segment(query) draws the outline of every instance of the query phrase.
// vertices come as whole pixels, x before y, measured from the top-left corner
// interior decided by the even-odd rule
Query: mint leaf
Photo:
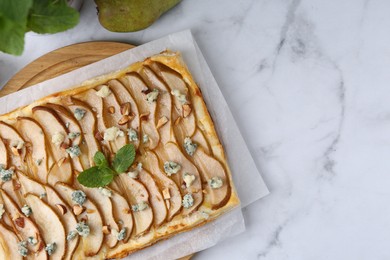
[[[18,1],[10,0],[1,0],[0,3],[0,51],[11,54],[16,55],[20,55],[23,53],[24,45],[24,35],[26,30],[27,18],[29,10],[33,4],[33,0],[22,0]]]
[[[135,148],[133,144],[128,144],[118,150],[117,154],[115,156],[113,163],[113,167],[115,171],[119,174],[124,172],[133,164],[135,157]]]
[[[28,22],[27,27],[31,30],[38,33],[54,33],[61,32],[74,27],[79,21],[79,13],[74,9],[68,6],[67,5],[65,0],[38,0],[40,1],[35,0],[31,9]]]
[[[99,187],[103,187],[107,185],[112,182],[113,179],[115,174],[113,170],[107,167],[100,168],[96,166],[94,166],[82,172],[78,175],[77,179],[79,183],[86,187],[93,188]]]
[[[97,166],[100,168],[108,167],[109,165],[107,159],[106,159],[104,154],[101,152],[99,151],[95,153],[94,158],[93,158],[96,165]]]

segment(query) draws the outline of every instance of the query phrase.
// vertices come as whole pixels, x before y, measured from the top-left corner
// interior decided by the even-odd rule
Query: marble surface
[[[81,22],[76,28],[56,35],[27,34],[25,51],[21,58],[0,54],[0,87],[4,84],[12,75],[32,60],[52,50],[72,43],[95,40],[112,40],[140,44],[190,27],[227,100],[254,157],[271,191],[269,196],[244,209],[247,231],[196,255],[196,259],[389,259],[390,219],[389,201],[390,189],[390,72],[390,2],[362,0],[327,1],[311,0],[254,0],[250,1],[220,0],[185,0],[147,30],[135,33],[119,34],[106,31],[99,25],[92,1],[86,1],[81,11]]]

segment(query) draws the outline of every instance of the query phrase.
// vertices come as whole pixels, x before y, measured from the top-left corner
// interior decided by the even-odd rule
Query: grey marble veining
[[[114,40],[140,44],[190,27],[228,102],[242,133],[271,191],[269,196],[244,209],[247,231],[239,236],[226,240],[214,247],[197,254],[196,259],[389,259],[390,221],[389,199],[390,185],[390,2],[383,0],[374,1],[362,0],[329,1],[311,0],[232,0],[196,1],[184,0],[181,4],[164,16],[150,28],[141,32],[121,34],[108,32],[99,25],[92,1],[87,1],[81,12],[81,22],[75,29],[59,34],[45,36],[27,33],[25,54],[17,58],[0,53],[0,85],[4,84],[15,72],[36,58],[49,51],[72,43],[94,40]]]

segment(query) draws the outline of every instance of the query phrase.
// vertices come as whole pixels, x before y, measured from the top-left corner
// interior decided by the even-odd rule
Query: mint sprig
[[[112,166],[110,165],[107,159],[102,152],[99,151],[95,153],[94,158],[95,166],[85,170],[78,175],[77,179],[79,183],[86,187],[93,188],[99,187],[103,187],[111,183],[116,175],[120,174],[124,172],[133,164],[135,157],[135,148],[133,144],[128,144],[118,150],[118,151],[114,158]]]

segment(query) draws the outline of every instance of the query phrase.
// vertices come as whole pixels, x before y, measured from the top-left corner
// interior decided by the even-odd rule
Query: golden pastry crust
[[[236,192],[231,174],[224,151],[223,147],[215,129],[213,121],[208,111],[201,92],[183,61],[180,54],[166,50],[165,52],[151,57],[144,61],[135,63],[123,70],[119,71],[90,80],[80,85],[68,90],[53,94],[36,101],[29,105],[0,116],[0,120],[11,125],[15,125],[18,117],[33,117],[32,109],[37,106],[43,106],[48,103],[63,104],[68,97],[75,97],[88,90],[95,88],[112,80],[121,79],[130,73],[139,72],[143,67],[151,68],[155,65],[165,67],[180,76],[189,90],[189,94],[190,114],[192,110],[195,115],[196,131],[200,131],[200,135],[204,137],[205,142],[203,146],[206,155],[218,161],[222,166],[226,173],[227,181],[223,184],[228,185],[228,195],[217,205],[210,205],[208,201],[213,200],[208,197],[207,191],[203,190],[205,201],[189,215],[177,214],[170,220],[162,225],[157,227],[151,226],[149,230],[142,234],[137,236],[132,236],[126,243],[120,242],[113,248],[109,248],[105,245],[101,248],[99,252],[94,258],[107,259],[124,257],[136,251],[152,245],[161,240],[169,238],[179,233],[191,230],[196,227],[203,225],[217,218],[222,214],[238,206],[240,202]],[[79,247],[75,253],[73,259],[84,259],[83,248]],[[186,155],[190,161],[199,168],[196,160]],[[202,174],[202,187],[209,185]],[[177,142],[181,141],[180,137],[176,137]],[[183,120],[183,116],[179,116],[178,120]]]

